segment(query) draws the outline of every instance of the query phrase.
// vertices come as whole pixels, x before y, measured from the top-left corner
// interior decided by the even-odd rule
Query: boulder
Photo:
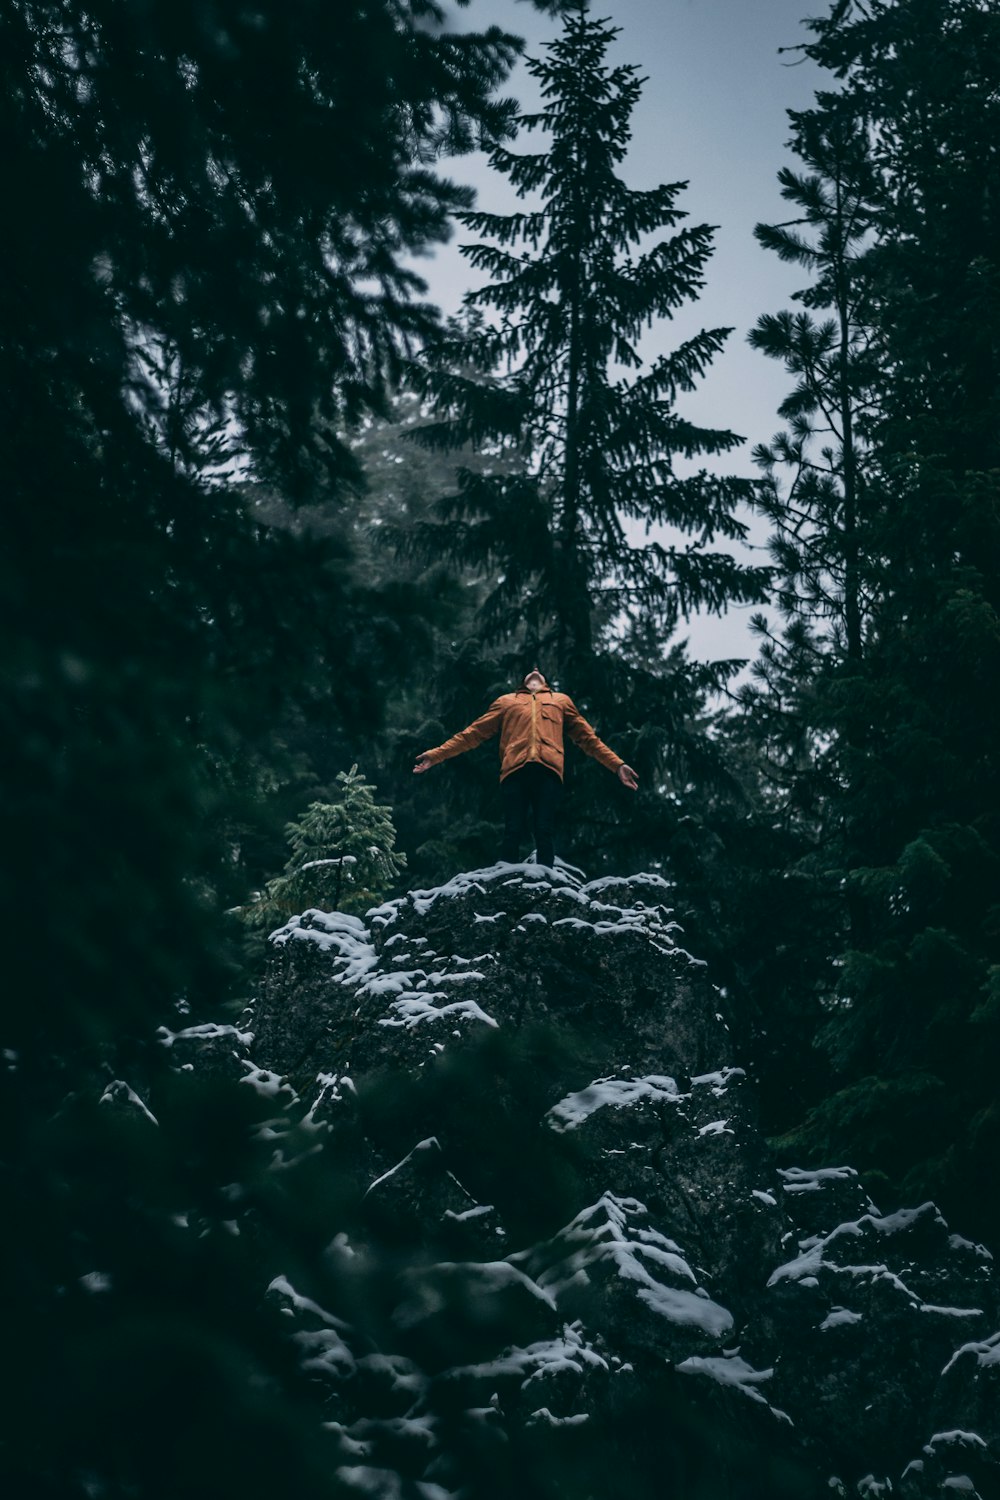
[[[759,1131],[748,1059],[735,1054],[726,1003],[703,963],[685,950],[663,880],[653,875],[585,881],[569,870],[498,864],[383,904],[361,918],[309,910],[272,934],[267,971],[248,1014],[223,1037],[205,1035],[209,1061],[222,1049],[275,1104],[267,1136],[282,1170],[309,1155],[350,1183],[329,1226],[327,1305],[308,1299],[288,1276],[278,1286],[306,1367],[327,1386],[346,1492],[434,1496],[509,1493],[506,1484],[543,1496],[736,1496],[903,1495],[908,1500],[997,1494],[1000,1477],[1000,1341],[996,1269],[988,1251],[956,1234],[931,1203],[880,1211],[851,1167],[811,1162],[779,1169]],[[187,1033],[171,1039],[186,1062],[200,1040]]]

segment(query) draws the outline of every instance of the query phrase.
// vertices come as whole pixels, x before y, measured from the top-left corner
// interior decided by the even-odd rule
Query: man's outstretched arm
[[[440,762],[475,748],[499,732],[503,711],[500,700],[496,700],[485,713],[465,729],[431,750],[419,753],[413,769],[415,774],[423,773]]]
[[[638,786],[637,773],[603,742],[573,703],[569,699],[564,706],[564,722],[568,735],[578,747],[608,769],[614,772],[623,785],[634,791]]]

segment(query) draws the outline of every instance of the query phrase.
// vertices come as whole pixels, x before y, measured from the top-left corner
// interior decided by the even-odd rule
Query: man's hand
[[[413,774],[421,774],[431,769],[434,763],[430,760],[426,754],[419,755],[413,768]]]
[[[617,770],[617,775],[622,784],[631,790],[635,791],[638,787],[638,776],[634,769],[623,763]]]

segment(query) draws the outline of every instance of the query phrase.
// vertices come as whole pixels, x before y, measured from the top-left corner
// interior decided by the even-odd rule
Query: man
[[[637,773],[603,743],[567,695],[553,692],[537,666],[528,673],[519,689],[497,698],[484,715],[444,743],[419,755],[413,773],[422,774],[440,762],[476,747],[500,733],[500,778],[506,820],[501,858],[515,863],[530,825],[534,831],[537,863],[550,867],[554,864],[555,817],[561,796],[564,758],[563,735],[564,727],[575,744],[617,775],[622,784],[634,792],[638,785]]]

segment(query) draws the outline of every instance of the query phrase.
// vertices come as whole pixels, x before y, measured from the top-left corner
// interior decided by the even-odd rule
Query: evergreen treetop
[[[245,921],[256,928],[276,924],[310,907],[333,911],[363,912],[384,897],[406,864],[405,855],[395,850],[395,830],[390,807],[374,802],[376,788],[367,784],[356,764],[336,777],[342,791],[337,803],[312,802],[300,819],[290,822],[285,831],[291,850],[284,872],[270,881],[256,901],[238,910]]]
[[[438,344],[416,377],[435,403],[440,419],[418,434],[423,443],[451,447],[468,443],[520,456],[520,474],[462,476],[460,493],[444,512],[449,529],[435,538],[494,574],[495,585],[486,620],[503,635],[515,611],[525,622],[525,640],[565,668],[587,671],[600,633],[624,611],[653,611],[666,634],[696,606],[720,611],[728,600],[760,598],[765,571],[740,566],[729,552],[711,550],[717,537],[738,542],[747,532],[735,509],[753,492],[751,482],[690,469],[703,456],[731,451],[741,440],[730,430],[701,428],[681,416],[675,403],[703,374],[730,330],[704,329],[643,369],[640,335],[698,294],[713,238],[709,225],[681,227],[680,182],[645,190],[629,189],[618,173],[630,140],[630,118],[643,86],[636,67],[606,61],[618,29],[575,9],[543,57],[527,64],[542,89],[543,108],[519,121],[524,128],[548,133],[548,149],[529,155],[496,145],[490,160],[524,198],[537,194],[541,206],[509,215],[466,211],[460,221],[485,239],[461,247],[470,263],[493,278],[467,299],[485,320]],[[673,232],[646,247],[641,242],[665,228]]]

